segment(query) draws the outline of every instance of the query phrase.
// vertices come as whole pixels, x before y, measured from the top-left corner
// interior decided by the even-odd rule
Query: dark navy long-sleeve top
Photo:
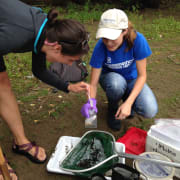
[[[45,35],[47,19],[47,15],[39,8],[33,7],[26,4],[18,0],[0,0],[0,56],[2,56],[12,52],[17,53],[29,52],[30,50],[32,53],[32,71],[35,76],[42,81],[63,91],[68,93],[67,87],[69,82],[64,82],[55,74],[49,71],[46,67],[46,59],[45,54],[41,52],[41,49],[45,39]]]

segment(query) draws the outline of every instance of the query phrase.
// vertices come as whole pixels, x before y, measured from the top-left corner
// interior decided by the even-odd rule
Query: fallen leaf
[[[36,124],[40,122],[40,120],[34,120],[34,124],[35,122]]]
[[[53,104],[49,104],[50,107],[55,107],[55,105]]]
[[[54,112],[55,112],[54,108],[53,110],[48,111],[49,115]]]

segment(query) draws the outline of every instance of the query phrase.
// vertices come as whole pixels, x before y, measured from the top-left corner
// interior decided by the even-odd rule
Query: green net
[[[89,131],[80,141],[66,157],[61,164],[60,167],[63,168],[70,170],[82,170],[86,169],[91,168],[114,154],[114,140],[113,136],[108,133],[101,131]],[[118,158],[114,158],[105,163],[98,167],[93,170],[87,171],[88,172],[74,173],[80,176],[84,176],[89,177],[93,174],[96,173],[104,173],[109,170],[112,166],[112,165],[118,161]]]

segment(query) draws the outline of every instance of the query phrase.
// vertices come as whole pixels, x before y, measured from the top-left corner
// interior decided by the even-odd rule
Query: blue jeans
[[[110,73],[102,73],[99,81],[101,86],[104,90],[106,93],[107,98],[109,103],[116,105],[118,105],[119,101],[121,100],[125,101],[128,97],[132,90],[136,81],[136,79],[130,80],[126,80],[124,77],[117,73],[113,72],[108,72]],[[156,99],[152,91],[147,84],[146,85],[145,83],[143,88],[137,97],[132,107],[132,111],[131,114],[134,114],[134,112],[146,118],[152,118],[156,115],[158,111],[158,107]]]

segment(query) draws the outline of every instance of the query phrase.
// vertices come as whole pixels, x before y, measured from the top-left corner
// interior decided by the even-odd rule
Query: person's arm
[[[129,96],[126,100],[118,109],[116,115],[115,115],[117,119],[124,119],[130,115],[132,106],[135,100],[139,94],[143,87],[146,81],[147,76],[146,71],[146,58],[142,59],[144,60],[140,60],[136,61],[137,70],[138,74],[138,76],[136,80],[135,84]]]
[[[99,79],[101,72],[101,68],[93,68],[91,69],[91,73],[90,88],[90,97],[92,98],[96,98],[97,91],[97,87]]]
[[[91,68],[92,66],[91,70],[90,87],[90,97],[92,98],[96,98],[97,88],[97,84],[98,86],[99,79],[102,69],[104,60],[106,57],[107,52],[106,52],[107,50],[101,38],[97,43],[93,51],[92,56],[90,62]]]
[[[90,93],[88,97],[88,101],[82,106],[81,111],[82,115],[87,118],[89,118],[89,110],[92,109],[93,109],[97,114],[98,110],[96,106],[97,102],[96,100],[97,88],[98,83],[102,68],[104,59],[105,59],[105,47],[102,41],[103,40],[99,40],[95,47],[90,61],[91,69],[90,87]],[[93,108],[92,106],[93,103]]]
[[[33,53],[32,58],[32,71],[35,76],[39,79],[45,83],[54,87],[65,92],[69,92],[70,91],[75,92],[88,91],[89,87],[89,86],[87,83],[83,82],[76,83],[74,84],[70,84],[67,82],[65,82],[59,78],[56,74],[49,71],[46,66],[46,61],[45,56],[46,55],[42,54],[37,55]]]
[[[96,108],[97,101],[96,101],[97,85],[98,85],[99,77],[101,72],[101,68],[92,68],[91,71],[90,89],[90,93],[87,97],[88,99],[87,103],[82,106],[81,111],[81,112],[84,117],[89,118],[89,110],[92,109],[95,111],[96,114],[98,111],[97,106]],[[93,104],[93,106],[90,105]]]
[[[32,71],[35,76],[43,82],[65,92],[69,92],[68,89],[68,82],[61,81],[58,76],[54,73],[51,72],[47,69],[46,64],[45,54],[41,54],[37,55],[33,53],[32,56]]]
[[[69,83],[67,90],[68,88],[68,91],[76,93],[79,92],[84,91],[89,92],[89,84],[82,81],[80,82],[79,82],[72,84]]]

